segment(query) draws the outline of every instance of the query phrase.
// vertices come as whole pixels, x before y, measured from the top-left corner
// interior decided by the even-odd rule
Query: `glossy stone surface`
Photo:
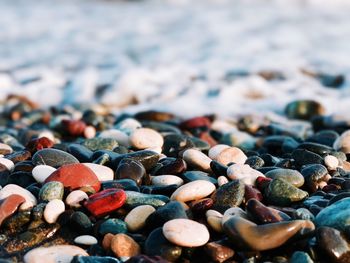
[[[12,194],[5,198],[0,201],[0,227],[4,220],[5,220],[13,214],[14,214],[20,205],[25,202],[25,198],[20,195],[14,194]]]
[[[60,150],[54,149],[48,148],[50,149],[45,149],[38,151],[33,155],[32,160],[35,165],[46,165],[54,167],[59,167],[63,165],[74,164],[79,163],[79,161],[72,155],[66,152]]]

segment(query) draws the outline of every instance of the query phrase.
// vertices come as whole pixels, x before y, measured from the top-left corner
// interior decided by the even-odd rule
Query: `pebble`
[[[6,158],[2,157],[0,157],[0,162],[1,166],[7,167],[5,168],[9,171],[12,171],[14,168],[15,164],[13,163],[14,162]]]
[[[129,135],[134,131],[137,129],[141,128],[142,126],[140,122],[132,118],[126,118],[115,125],[114,127],[119,130],[124,132]]]
[[[92,151],[103,150],[111,150],[111,151],[119,145],[117,141],[115,139],[109,138],[102,138],[96,137],[94,138],[86,139],[83,144],[85,147]]]
[[[136,160],[131,159],[127,158],[123,158],[125,159],[121,160],[115,173],[115,178],[118,179],[130,179],[134,181],[139,185],[141,185],[143,180],[146,176],[146,170],[142,163]]]
[[[200,151],[195,149],[187,149],[189,150],[185,150],[183,154],[183,158],[188,165],[193,166],[193,167],[205,172],[211,172],[211,169],[210,164],[212,160],[206,155]]]
[[[197,247],[202,246],[207,243],[210,237],[208,229],[204,225],[192,220],[186,219],[174,219],[165,223],[163,227],[163,233],[166,239],[172,243],[179,246],[186,247]]]
[[[333,148],[338,151],[341,151],[347,154],[350,153],[350,130],[345,130],[341,135],[341,136],[336,139],[333,145]]]
[[[285,108],[285,112],[288,118],[295,119],[309,120],[313,117],[315,116],[322,115],[325,113],[325,109],[319,102],[311,100],[297,100],[289,103]]]
[[[98,137],[101,138],[109,138],[113,139],[117,141],[119,145],[124,145],[122,146],[129,147],[130,145],[129,140],[129,136],[124,132],[120,130],[116,129],[107,129],[109,130],[105,130],[100,133],[99,133]]]
[[[201,180],[195,180],[197,181],[190,182],[183,185],[178,188],[171,196],[171,200],[175,200],[185,202],[195,200],[196,200],[209,196],[216,189],[214,184],[207,181]]]
[[[71,262],[69,263],[119,263],[121,262],[117,259],[113,257],[105,256],[74,256]]]
[[[65,201],[66,205],[70,207],[77,208],[81,207],[81,202],[88,199],[88,195],[83,191],[79,190],[75,190],[71,192],[67,195],[67,196]]]
[[[12,194],[7,197],[1,200],[0,207],[0,225],[9,217],[13,214],[15,213],[18,208],[25,200],[21,195],[13,194]]]
[[[234,250],[227,245],[220,244],[223,243],[219,241],[217,242],[210,242],[206,244],[204,248],[206,252],[210,257],[213,262],[218,262],[220,263],[225,261],[233,257],[235,253]]]
[[[115,218],[110,218],[103,222],[99,227],[99,234],[104,235],[108,233],[115,234],[122,233],[126,233],[127,231],[127,226],[125,222],[123,220]]]
[[[114,254],[117,257],[124,261],[125,260],[131,257],[141,254],[141,249],[139,245],[132,238],[125,234],[121,233],[117,234],[112,238],[111,243],[111,250]]]
[[[66,152],[57,149],[47,148],[48,149],[43,149],[38,151],[33,155],[32,160],[33,164],[36,165],[46,165],[51,166],[57,168],[63,166],[61,165],[76,164],[80,162],[72,155]]]
[[[44,217],[46,222],[50,224],[52,224],[56,222],[60,214],[62,214],[65,210],[65,206],[62,200],[56,199],[55,199],[48,202],[44,210]]]
[[[140,205],[150,205],[156,208],[160,207],[164,205],[170,201],[169,197],[163,195],[151,194],[145,194],[132,191],[125,191],[127,196],[126,203],[125,201],[126,206],[131,207],[129,208],[134,208]]]
[[[339,166],[339,162],[338,160],[335,156],[329,155],[328,155],[324,158],[324,162],[326,166],[329,170],[337,170],[335,169]]]
[[[231,180],[235,179],[239,179],[240,180],[246,184],[251,185],[255,185],[255,182],[258,177],[265,177],[265,175],[258,171],[254,169],[252,169],[249,165],[245,164],[240,164],[236,164],[230,165],[227,170],[227,177],[231,179]]]
[[[302,174],[296,170],[289,169],[285,169],[279,168],[280,169],[275,169],[270,171],[265,174],[266,177],[273,179],[279,178],[284,180],[293,185],[296,187],[301,187],[304,183],[304,178]]]
[[[54,245],[56,246],[44,247],[39,247],[31,250],[24,255],[24,263],[56,263],[58,262],[63,263],[70,263],[74,256],[79,255],[86,256],[90,256],[81,248],[76,246],[70,245]]]
[[[214,146],[209,149],[208,154],[209,158],[214,159],[212,160],[216,160],[216,157],[224,150],[230,148],[230,146],[225,144],[218,144]]]
[[[154,177],[153,177],[151,181],[153,185],[161,186],[165,186],[174,184],[178,186],[180,186],[183,184],[183,180],[179,177],[174,175],[159,175]]]
[[[114,179],[114,173],[112,169],[106,166],[101,165],[93,163],[84,163],[82,164],[88,167],[88,168],[92,170],[97,177],[100,182],[112,180]]]
[[[89,168],[83,164],[72,164],[64,165],[59,168],[50,175],[45,181],[45,183],[52,181],[57,181],[63,183],[64,187],[73,190],[78,189],[84,187],[92,187],[95,191],[99,191],[101,186],[100,182],[94,172]]]
[[[90,235],[83,235],[76,237],[74,240],[74,241],[76,244],[85,245],[93,245],[98,243],[97,239],[94,237]]]
[[[214,209],[220,212],[224,212],[229,208],[238,206],[242,203],[244,198],[245,188],[243,181],[235,179],[225,184],[216,190],[212,196],[213,202],[214,200],[213,209]]]
[[[71,216],[70,215],[69,223],[72,229],[78,233],[81,234],[86,234],[90,232],[91,232],[93,224],[87,215],[80,211],[75,211],[77,212],[73,212]]]
[[[41,188],[39,192],[39,200],[41,201],[48,202],[52,200],[57,199],[62,200],[64,192],[64,187],[62,183],[60,182],[54,181],[50,181],[52,182],[45,183]]]
[[[38,165],[34,167],[32,171],[32,174],[35,180],[39,183],[44,183],[47,178],[55,171],[56,171],[56,168],[46,165]]]
[[[128,230],[132,232],[136,232],[143,228],[144,228],[147,219],[152,213],[156,211],[157,210],[153,207],[149,205],[141,205],[137,207],[136,207],[129,212],[126,216],[124,220],[127,226]]]
[[[224,165],[226,165],[230,163],[244,164],[247,159],[247,157],[242,150],[236,147],[228,147],[230,148],[223,149],[219,154],[215,156],[214,160],[215,160]]]
[[[4,143],[1,143],[0,141],[0,154],[3,155],[11,154],[13,151],[12,147]]]
[[[140,150],[149,148],[158,147],[162,147],[164,142],[162,135],[156,131],[152,129],[148,128],[140,128],[135,130],[131,133],[131,134],[129,138],[130,145],[135,148]]]
[[[19,209],[21,210],[25,210],[34,206],[37,204],[37,200],[35,196],[27,190],[19,186],[12,184],[8,184],[0,190],[0,201],[14,194],[22,196],[25,200],[25,202],[21,204]]]
[[[191,182],[199,180],[202,180],[210,182],[216,185],[217,185],[217,179],[213,177],[209,176],[209,174],[201,171],[187,171],[180,175],[182,179],[183,179],[185,183]]]
[[[226,176],[220,176],[219,178],[218,176],[217,182],[218,180],[218,185],[219,187],[229,182],[229,181]]]

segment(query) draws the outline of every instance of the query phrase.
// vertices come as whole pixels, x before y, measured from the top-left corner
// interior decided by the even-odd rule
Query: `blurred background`
[[[0,0],[0,100],[4,100],[10,93],[24,95],[44,106],[86,103],[103,103],[114,109],[133,111],[144,109],[168,110],[184,116],[192,116],[207,113],[216,113],[229,116],[242,113],[263,113],[270,112],[281,113],[288,102],[297,99],[315,99],[325,106],[327,113],[347,113],[350,102],[350,1],[345,0],[176,0],[113,1],[100,0]]]

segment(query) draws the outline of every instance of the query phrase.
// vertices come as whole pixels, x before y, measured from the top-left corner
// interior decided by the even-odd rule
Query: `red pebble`
[[[68,133],[69,135],[74,136],[78,136],[83,135],[84,131],[86,127],[86,123],[80,120],[62,120],[62,122],[61,122],[64,128]]]
[[[45,181],[45,183],[53,181],[58,181],[63,183],[64,187],[68,188],[71,190],[78,189],[82,187],[91,187],[97,192],[100,190],[101,184],[94,172],[86,166],[82,164],[78,163],[79,164],[71,164],[65,165],[61,167],[52,173]]]
[[[54,144],[54,142],[48,138],[46,137],[42,137],[40,138],[32,139],[27,143],[26,148],[28,150],[33,154],[36,152],[45,148],[51,148]]]
[[[211,126],[211,122],[209,118],[205,117],[195,117],[190,119],[189,119],[183,122],[179,125],[181,129],[187,130],[199,128],[204,127],[208,128]]]
[[[257,199],[255,200],[261,201],[263,200],[263,196],[261,192],[257,189],[254,187],[249,185],[245,185],[245,194],[244,196],[245,202],[249,202],[247,201],[251,199]]]
[[[20,195],[14,194],[13,194],[1,201],[0,206],[0,226],[5,219],[9,217],[14,213],[15,213],[19,206],[21,204],[25,202],[25,198]]]
[[[117,209],[123,206],[126,200],[126,194],[124,190],[119,189],[115,189],[111,188],[113,189],[107,189],[92,195],[83,204],[86,209],[92,214],[96,217],[101,217],[107,215]]]
[[[269,184],[272,180],[273,179],[269,178],[260,176],[258,178],[257,176],[256,182],[257,183],[255,183],[258,189],[263,192],[264,190]]]

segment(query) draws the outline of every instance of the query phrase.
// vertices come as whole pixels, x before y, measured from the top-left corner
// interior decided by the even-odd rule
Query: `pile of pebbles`
[[[41,109],[34,103],[22,97],[12,96],[3,105],[0,120],[0,262],[65,262],[79,263],[88,262],[324,262],[350,262],[350,161],[350,124],[343,120],[321,115],[325,112],[316,101],[294,101],[286,106],[286,116],[300,121],[277,122],[254,116],[242,116],[234,120],[223,120],[214,116],[200,116],[185,120],[167,112],[145,111],[133,115],[112,113],[101,105],[88,108],[82,106]]]

